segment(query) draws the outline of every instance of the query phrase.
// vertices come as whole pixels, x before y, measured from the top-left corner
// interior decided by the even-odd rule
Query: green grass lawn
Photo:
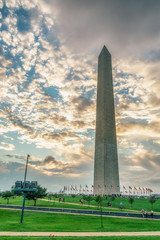
[[[141,211],[142,208],[146,209],[149,211],[152,209],[150,202],[149,204],[149,199],[134,199],[133,207],[131,209],[131,207],[128,201],[128,198],[116,198],[112,203],[112,208],[108,207],[107,206],[107,201],[111,201],[110,197],[106,199],[103,200],[102,206],[106,207],[106,211],[107,209],[110,211],[126,211],[130,210]],[[73,198],[70,196],[65,196],[65,203],[54,202],[50,202],[39,200],[37,200],[37,206],[43,207],[47,207],[66,208],[85,209],[93,209],[97,210],[98,208],[96,203],[93,199],[90,204],[92,206],[94,205],[96,207],[85,206],[79,204],[79,200],[83,197],[81,196],[77,196],[74,198]],[[10,198],[9,204],[18,205],[22,205],[23,197],[17,197],[14,199]],[[157,200],[155,204],[153,206],[154,211],[156,212],[160,212],[160,200]],[[26,206],[32,206],[34,205],[34,201],[32,200],[28,201],[27,199],[26,201]],[[7,201],[1,197],[0,198],[0,204],[6,204]],[[120,202],[123,202],[124,208],[123,210],[119,210]],[[84,200],[84,204],[88,205],[89,204],[85,201]],[[68,203],[73,203],[71,204],[66,204]],[[75,205],[75,203],[77,204],[79,205]],[[115,209],[113,208],[117,208],[117,210]],[[55,200],[58,201],[58,199]]]
[[[80,205],[69,204],[66,203],[52,202],[40,200],[37,200],[36,206],[39,207],[45,207],[62,208],[79,209],[84,209],[99,210],[98,206],[93,207]],[[9,201],[9,205],[18,205],[22,206],[23,198],[21,197],[16,197],[16,199],[10,199]],[[29,202],[26,198],[25,205],[26,206],[34,206],[34,202],[33,200],[29,200]],[[6,200],[1,198],[0,196],[0,204],[6,204]],[[115,211],[112,209],[110,209],[110,211]]]
[[[45,231],[49,232],[60,231],[72,231],[70,232],[79,231],[110,231],[160,231],[160,221],[150,220],[144,220],[130,219],[103,217],[103,222],[104,228],[101,228],[100,221],[100,216],[92,216],[78,215],[64,214],[46,213],[36,212],[24,211],[24,220],[23,224],[20,224],[20,219],[21,211],[9,210],[0,209],[0,214],[1,218],[0,225],[0,231]]]
[[[45,207],[62,208],[79,209],[86,209],[95,210],[99,210],[98,205],[97,207],[95,201],[94,203],[95,207],[91,206],[86,203],[88,205],[86,206],[78,204],[77,206],[73,201],[73,204],[67,204],[72,202],[61,203],[63,202],[52,202],[40,200],[37,200],[36,206],[41,207]],[[24,197],[16,197],[15,199],[11,198],[9,201],[9,204],[12,205],[18,205],[22,206],[23,198]],[[27,200],[26,198],[25,206],[34,206],[34,201],[32,200]],[[118,209],[114,209],[106,207],[105,211],[127,211],[124,209],[122,210]],[[0,204],[5,204],[7,203],[6,200],[0,197]],[[139,211],[134,211],[137,212]],[[130,209],[129,211],[131,211]]]
[[[150,203],[149,204],[149,199],[145,199],[137,198],[134,199],[134,202],[132,208],[131,205],[129,203],[128,198],[115,198],[115,200],[113,201],[110,200],[112,199],[108,197],[107,199],[104,198],[102,205],[102,206],[107,207],[107,202],[110,201],[112,202],[112,208],[120,208],[120,202],[123,202],[124,209],[128,209],[137,210],[141,211],[142,208],[146,209],[150,211],[152,207]],[[79,201],[82,197],[81,196],[77,196],[74,198],[73,198],[70,196],[65,196],[66,202],[72,202],[79,203]],[[159,212],[160,212],[160,199],[156,201],[156,202],[153,206],[154,211]],[[95,201],[91,201],[91,205],[96,205],[96,203]],[[85,202],[84,200],[84,204],[87,204],[86,200]]]
[[[8,237],[2,237],[1,235],[1,239],[4,240],[48,240],[52,239],[61,240],[160,240],[160,236],[135,236],[137,237],[131,236],[124,236],[108,237],[92,237],[94,236],[90,237],[53,237],[55,238],[51,237],[10,237],[6,236]]]

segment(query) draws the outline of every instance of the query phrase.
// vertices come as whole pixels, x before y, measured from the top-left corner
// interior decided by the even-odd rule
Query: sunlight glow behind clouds
[[[57,185],[56,191],[60,187],[59,182],[63,185],[76,180],[76,184],[86,183],[92,184],[93,177],[94,143],[96,104],[97,53],[100,51],[101,45],[107,43],[113,50],[113,72],[116,112],[120,174],[121,184],[151,185],[153,187],[158,178],[158,171],[160,164],[159,140],[160,136],[159,127],[160,97],[159,99],[160,87],[159,76],[160,76],[158,52],[159,37],[157,33],[144,44],[144,49],[141,43],[134,45],[134,37],[127,40],[128,32],[123,32],[124,36],[116,29],[119,25],[114,22],[114,32],[111,20],[96,31],[102,20],[106,21],[110,15],[97,18],[102,10],[101,6],[97,9],[95,0],[91,6],[88,0],[82,3],[79,13],[86,7],[87,11],[82,22],[69,7],[73,0],[61,1],[30,1],[6,0],[6,6],[0,5],[2,16],[0,36],[0,76],[1,100],[0,115],[0,148],[2,152],[0,156],[0,163],[5,174],[11,170],[19,172],[19,177],[23,177],[24,161],[26,153],[31,153],[30,174],[40,177],[40,182],[43,186],[43,181],[50,187],[49,181],[54,181]],[[108,2],[107,9],[115,8],[115,1],[101,1],[102,5],[106,10],[106,2]],[[152,14],[158,14],[153,3],[150,14],[153,18],[153,24],[156,20]],[[146,172],[150,172],[156,176],[147,181]],[[124,42],[116,40],[125,38],[125,54],[121,54]],[[79,2],[74,0],[73,8],[79,8]],[[146,25],[143,21],[144,15],[140,16],[138,11],[138,18],[142,19],[141,26]],[[46,165],[45,160],[49,158],[55,161]],[[144,33],[144,37],[149,34],[150,30],[147,25],[147,32]],[[125,11],[132,11],[127,3]],[[135,29],[134,22],[130,22],[131,28]],[[140,35],[140,31],[134,33],[136,38]],[[134,53],[128,48],[136,49]],[[6,188],[13,184],[8,182]],[[121,25],[124,20],[121,15]],[[139,3],[135,1],[135,8]],[[92,25],[95,20],[94,31]],[[72,21],[74,16],[77,21]],[[143,35],[140,39],[143,43]],[[147,45],[150,41],[149,50]],[[97,41],[97,34],[100,40]],[[68,19],[65,24],[64,19]]]

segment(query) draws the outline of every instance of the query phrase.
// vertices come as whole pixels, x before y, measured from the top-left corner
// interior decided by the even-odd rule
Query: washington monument
[[[94,174],[94,195],[99,195],[120,194],[119,181],[119,172],[118,165],[117,146],[116,135],[115,120],[115,116],[114,103],[113,90],[112,71],[111,56],[109,52],[105,46],[104,46],[99,56],[98,61],[98,74],[97,97],[96,122],[96,130],[95,151]]]

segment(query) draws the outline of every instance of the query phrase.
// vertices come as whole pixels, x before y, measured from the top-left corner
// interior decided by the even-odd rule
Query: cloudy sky
[[[95,127],[97,64],[97,57],[104,43],[112,55],[113,74],[119,162],[120,178],[121,185],[149,187],[158,192],[160,191],[160,68],[160,0],[154,0],[54,0],[0,0],[0,139],[0,190],[10,189],[16,180],[23,180],[26,155],[30,154],[28,173],[28,180],[37,180],[43,186],[47,187],[49,191],[57,191],[65,185],[91,185],[93,181]]]

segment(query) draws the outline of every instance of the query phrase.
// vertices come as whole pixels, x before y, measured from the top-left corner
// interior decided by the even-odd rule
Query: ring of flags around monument
[[[72,185],[64,186],[63,190],[61,192],[65,194],[69,194],[82,195],[92,195],[94,194],[94,190],[95,186],[93,185],[90,186],[85,184],[84,186],[80,185]],[[141,187],[121,186],[123,187],[117,186],[118,190],[119,188],[120,190],[121,195],[138,196],[150,196],[153,192],[154,191],[150,188],[146,187]],[[104,185],[104,190],[106,190],[106,191],[111,189],[115,189],[112,185],[108,187],[109,186]],[[103,187],[99,185],[98,184],[98,189],[100,189]]]

